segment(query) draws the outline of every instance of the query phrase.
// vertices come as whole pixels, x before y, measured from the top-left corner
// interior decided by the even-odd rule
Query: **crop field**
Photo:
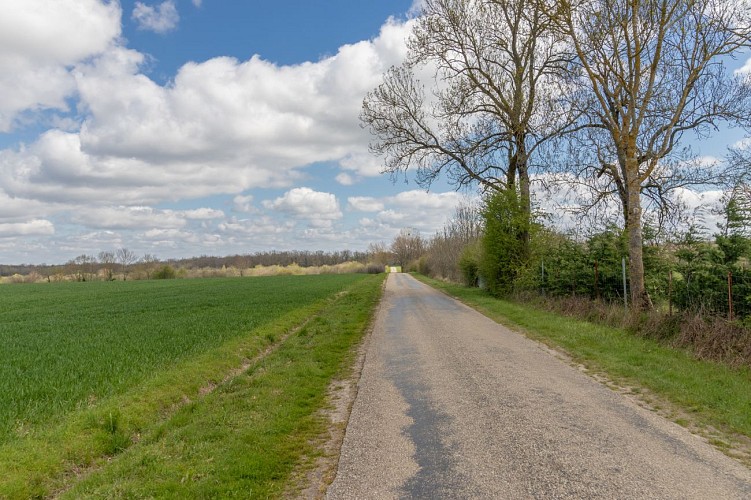
[[[0,498],[61,497],[147,497],[178,496],[245,497],[252,492],[265,492],[263,496],[282,496],[297,468],[319,453],[316,446],[329,430],[317,413],[325,407],[328,383],[350,367],[351,349],[363,335],[380,296],[382,277],[369,275],[335,275],[23,285],[0,286]],[[209,463],[213,468],[201,473],[192,473]],[[145,483],[156,489],[142,492]]]
[[[330,295],[362,277],[357,275],[324,275],[308,277],[273,277],[238,279],[101,282],[12,286],[0,286],[0,444],[32,427],[58,419],[67,412],[123,391],[164,367],[212,348],[286,314]]]

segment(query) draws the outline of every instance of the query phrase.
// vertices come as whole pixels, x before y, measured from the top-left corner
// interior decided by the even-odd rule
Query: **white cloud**
[[[10,197],[0,189],[0,223],[8,223],[27,222],[32,219],[41,218],[48,216],[58,208],[53,205],[39,201],[26,199],[19,197]]]
[[[180,213],[168,210],[162,211],[147,207],[106,207],[80,213],[74,216],[74,222],[93,228],[106,229],[150,229],[154,228],[167,229],[181,228],[186,225],[186,220]]]
[[[361,233],[340,228],[343,215],[335,195],[298,187],[308,164],[338,161],[342,170],[335,176],[340,185],[351,185],[380,171],[379,161],[366,153],[370,136],[357,125],[363,94],[378,84],[384,71],[403,59],[409,25],[389,20],[375,39],[341,47],[335,55],[314,62],[285,66],[271,63],[257,56],[245,61],[222,57],[184,65],[168,84],[161,85],[143,73],[148,56],[120,45],[120,2],[97,0],[13,0],[15,20],[0,18],[0,130],[8,129],[22,114],[56,107],[60,113],[45,113],[44,122],[58,127],[41,134],[28,144],[0,150],[0,225],[46,231],[39,222],[54,217],[58,235],[41,258],[49,261],[58,258],[63,244],[73,255],[98,250],[85,247],[115,241],[144,253],[163,247],[198,254],[227,243],[246,252],[249,241],[278,246],[327,244],[338,249],[337,240],[364,246]],[[254,215],[246,220],[228,219],[223,211],[212,208],[180,211],[150,208],[178,200],[203,198],[229,193],[231,211]],[[139,2],[133,13],[137,22],[170,10],[177,2]],[[282,188],[287,192],[278,198],[261,202],[248,192],[256,188]],[[6,24],[24,25],[34,35],[16,47]],[[35,9],[55,16],[30,16]],[[34,29],[32,22],[41,22],[50,29]]]
[[[233,198],[233,206],[232,210],[235,212],[246,213],[252,213],[257,210],[253,204],[254,196],[250,195],[245,196],[239,195]]]
[[[376,39],[341,47],[336,55],[315,62],[282,67],[255,57],[243,62],[224,57],[184,65],[170,84],[161,86],[140,72],[146,57],[139,52],[112,44],[105,50],[100,42],[87,62],[75,64],[73,82],[80,98],[77,108],[85,118],[78,133],[73,123],[65,123],[66,130],[50,130],[27,147],[0,151],[0,188],[10,195],[43,202],[138,205],[151,205],[170,200],[239,193],[255,188],[290,188],[303,177],[302,168],[314,162],[339,161],[356,176],[342,172],[337,181],[349,185],[362,175],[375,175],[374,160],[365,154],[369,137],[357,124],[363,94],[378,83],[384,70],[404,57],[408,26],[391,21],[385,25]]]
[[[249,219],[239,219],[233,218],[218,225],[219,230],[223,232],[236,235],[255,236],[267,236],[288,235],[289,231],[293,230],[295,225],[294,221],[289,221],[281,222],[269,216],[260,216]]]
[[[179,15],[177,9],[173,0],[167,0],[156,6],[147,5],[141,2],[136,2],[131,18],[138,24],[138,29],[152,31],[156,33],[163,34],[175,29],[179,21]]]
[[[421,12],[425,5],[426,0],[413,0],[409,12],[410,15],[417,15]]]
[[[177,229],[185,227],[189,221],[204,221],[224,218],[225,214],[220,210],[209,208],[203,208],[182,211],[168,210],[159,210],[149,207],[141,206],[104,207],[93,210],[88,210],[77,213],[73,216],[73,221],[91,228],[104,229],[137,229],[141,230],[154,229]]]
[[[50,221],[42,219],[35,219],[28,222],[12,223],[4,223],[0,224],[0,237],[31,236],[46,236],[54,234],[55,231],[54,226]]]
[[[439,209],[438,210],[452,209],[462,200],[463,196],[459,193],[455,191],[440,193],[427,192],[422,190],[403,191],[389,200],[395,205],[400,207],[421,210]]]
[[[740,140],[733,143],[731,147],[736,149],[745,150],[751,149],[751,137],[744,137],[744,138]]]
[[[306,219],[313,227],[330,227],[333,221],[341,219],[343,215],[334,194],[315,191],[306,187],[292,189],[273,201],[267,200],[262,203],[267,209],[276,210],[285,213],[297,218]]]
[[[120,34],[120,7],[118,2],[103,2],[99,0],[4,0],[0,20],[0,132],[10,131],[18,114],[26,110],[56,109],[67,111],[66,98],[75,92],[75,82],[68,69],[80,61],[104,51]]]
[[[751,74],[751,58],[749,58],[741,68],[736,69],[734,73],[738,75],[746,75]]]
[[[225,216],[224,212],[220,210],[209,208],[198,208],[200,209],[189,210],[183,211],[178,213],[182,214],[186,219],[195,220],[208,220],[224,218]]]
[[[367,177],[376,177],[382,174],[383,170],[383,165],[380,157],[374,155],[367,152],[356,152],[348,155],[339,162],[342,168],[349,171],[353,171],[359,175]]]
[[[335,179],[338,184],[345,186],[350,186],[354,184],[356,180],[355,178],[350,175],[346,173],[340,173],[336,175]]]
[[[384,209],[384,205],[383,201],[372,197],[348,197],[348,205],[350,209],[359,211],[370,212],[375,212],[380,211]]]
[[[381,198],[363,197],[348,197],[348,206],[355,210],[370,212],[374,212],[373,216],[361,218],[359,222],[362,229],[366,230],[366,235],[372,237],[377,236],[384,239],[392,238],[401,229],[407,227],[413,228],[422,233],[424,237],[429,237],[442,228],[459,203],[465,200],[463,196],[456,192],[435,193],[418,190],[413,190],[400,193],[394,196]]]
[[[202,5],[202,0],[192,0],[193,5],[200,8]]]

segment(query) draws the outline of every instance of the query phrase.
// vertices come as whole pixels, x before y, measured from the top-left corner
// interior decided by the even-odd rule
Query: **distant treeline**
[[[355,262],[366,263],[370,256],[370,252],[344,250],[335,252],[313,251],[273,251],[242,255],[236,255],[223,257],[203,256],[177,260],[170,260],[169,263],[185,269],[204,268],[219,268],[226,267],[249,268],[257,266],[285,266],[296,264],[302,267],[314,267],[327,265],[331,266],[347,262]]]
[[[371,252],[343,250],[334,252],[316,251],[271,251],[240,255],[240,254],[222,257],[205,255],[181,259],[166,259],[162,260],[149,255],[130,261],[129,265],[147,262],[152,265],[161,263],[184,269],[196,269],[232,267],[243,269],[259,266],[287,266],[293,264],[305,267],[331,266],[348,262],[368,263]],[[34,273],[46,276],[61,272],[65,269],[83,265],[87,266],[87,272],[96,272],[101,268],[113,266],[113,262],[108,262],[93,256],[82,255],[63,264],[42,264],[36,265],[26,264],[12,265],[0,264],[0,277],[7,277],[17,275],[25,276]]]

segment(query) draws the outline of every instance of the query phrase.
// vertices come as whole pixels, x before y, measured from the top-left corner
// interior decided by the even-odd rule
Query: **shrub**
[[[365,268],[364,272],[368,274],[379,274],[386,271],[385,270],[384,265],[383,265],[376,263],[369,263]]]
[[[479,285],[479,273],[482,248],[479,241],[465,247],[462,253],[458,264],[461,271],[462,277],[465,285],[475,287]]]
[[[495,295],[505,295],[512,291],[517,277],[527,263],[529,247],[524,235],[529,235],[532,228],[527,214],[522,209],[518,194],[515,190],[510,189],[495,193],[487,198],[483,212],[485,224],[485,233],[482,240],[483,244],[482,259],[479,267],[480,273],[485,280],[489,291]]]
[[[165,265],[160,268],[154,273],[154,279],[175,279],[177,275],[175,269],[168,265]]]

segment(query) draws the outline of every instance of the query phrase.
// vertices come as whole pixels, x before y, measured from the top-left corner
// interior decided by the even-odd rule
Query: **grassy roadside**
[[[720,363],[696,360],[689,352],[664,346],[653,340],[639,337],[622,330],[561,316],[521,304],[496,299],[479,290],[416,276],[424,282],[458,299],[489,317],[526,335],[564,352],[590,371],[603,376],[619,389],[634,394],[651,408],[706,438],[725,452],[751,466],[751,372],[748,368],[734,369]]]
[[[248,491],[277,491],[289,469],[306,453],[314,453],[304,443],[324,426],[311,416],[323,404],[327,381],[346,357],[350,345],[360,338],[380,294],[382,278],[369,276],[357,281],[335,296],[292,311],[242,337],[233,339],[210,351],[156,373],[148,381],[124,393],[76,411],[59,424],[32,431],[0,447],[0,498],[29,498],[61,494],[76,498],[89,495],[112,497],[174,496],[247,497]],[[277,344],[278,349],[266,357],[260,355]],[[142,478],[137,474],[156,474],[160,477]],[[148,486],[154,488],[151,494],[138,490]],[[273,375],[274,387],[271,383],[267,377]],[[292,332],[284,343],[279,341]],[[299,353],[300,363],[293,360]]]
[[[183,407],[169,419],[143,435],[141,441],[109,463],[76,483],[61,498],[142,498],[161,497],[184,498],[232,498],[279,497],[284,491],[290,475],[301,461],[312,461],[318,452],[314,443],[327,431],[327,423],[318,412],[326,403],[325,394],[331,379],[348,366],[353,346],[361,339],[380,296],[383,277],[371,276],[351,287],[290,337],[277,349],[242,373],[220,385],[210,394]]]

